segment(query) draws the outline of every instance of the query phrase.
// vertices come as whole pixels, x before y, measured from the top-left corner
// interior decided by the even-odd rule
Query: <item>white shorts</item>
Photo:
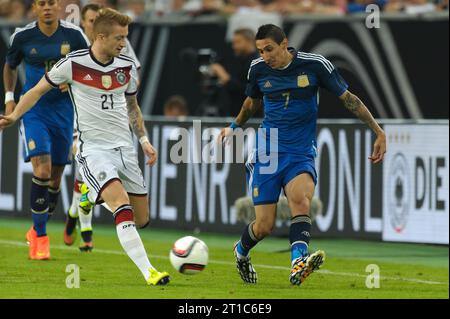
[[[98,203],[102,191],[108,184],[114,180],[120,180],[125,190],[129,195],[136,196],[147,196],[147,191],[142,172],[138,165],[137,153],[133,147],[121,147],[110,150],[99,150],[86,155],[82,153],[77,154],[76,159],[79,165],[79,171],[84,181],[90,189],[89,197],[92,202]]]

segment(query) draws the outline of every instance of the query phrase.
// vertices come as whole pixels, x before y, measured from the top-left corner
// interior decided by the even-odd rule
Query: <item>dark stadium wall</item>
[[[158,165],[152,168],[142,166],[144,162],[140,153],[140,161],[151,199],[150,209],[153,227],[197,231],[209,231],[239,234],[246,223],[238,221],[234,204],[237,198],[247,196],[247,191],[244,162],[222,164],[208,163],[192,160],[187,163],[174,163],[173,158],[181,138],[178,134],[181,127],[189,131],[187,148],[192,152],[200,148],[194,146],[193,141],[199,141],[202,136],[216,132],[223,125],[222,121],[216,122],[153,122],[147,122],[150,139],[159,152]],[[316,236],[381,239],[382,197],[381,187],[382,165],[373,166],[366,160],[371,150],[374,137],[366,127],[360,124],[327,124],[319,125],[318,138],[318,146],[322,150],[318,159],[319,187],[316,194],[323,201],[323,215],[316,220],[314,231]],[[31,165],[22,162],[22,149],[18,130],[13,129],[0,134],[0,187],[0,216],[29,217],[29,202],[28,193],[31,177]],[[73,177],[73,167],[68,166],[61,186],[62,192],[55,219],[63,220],[71,200]],[[94,211],[94,223],[112,223],[111,214],[103,209]],[[274,235],[288,235],[288,221],[278,221]],[[201,140],[201,152],[206,152],[206,146],[216,142],[211,138]],[[258,124],[254,123],[250,126],[257,129]]]
[[[411,121],[384,121],[388,142],[388,151],[382,164],[373,165],[368,159],[372,151],[375,137],[369,129],[355,120],[320,120],[317,135],[318,156],[316,160],[316,168],[319,176],[315,195],[322,203],[322,213],[316,216],[312,231],[315,237],[347,238],[448,244],[449,180],[448,121],[422,121],[418,124]],[[219,130],[228,119],[210,119],[189,118],[184,121],[172,121],[154,116],[151,121],[146,122],[150,140],[159,153],[158,164],[152,167],[145,166],[142,152],[139,147],[139,159],[144,178],[149,190],[152,227],[157,228],[177,229],[186,233],[209,232],[240,234],[247,222],[237,212],[236,199],[248,196],[244,162],[253,145],[247,143],[233,150],[233,156],[227,157],[232,149],[222,153],[223,159],[214,161],[210,154],[221,154],[216,140]],[[10,129],[0,135],[0,216],[9,216],[30,219],[29,194],[32,173],[30,164],[22,163],[22,145],[18,129]],[[54,219],[63,220],[71,202],[74,168],[67,165],[61,187],[61,196]],[[113,224],[112,214],[97,205],[94,211],[94,223]],[[275,236],[287,236],[289,229],[289,220],[278,218],[274,232]],[[253,141],[259,125],[258,121],[252,121],[247,128],[247,141]],[[245,150],[239,157],[238,149]]]

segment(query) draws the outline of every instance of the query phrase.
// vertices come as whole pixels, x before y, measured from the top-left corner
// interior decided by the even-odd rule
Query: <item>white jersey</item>
[[[136,66],[133,59],[122,54],[107,64],[103,64],[95,59],[89,48],[84,50],[74,51],[58,62],[46,75],[47,81],[55,87],[63,83],[68,83],[70,87],[69,91],[75,110],[75,115],[78,134],[78,151],[84,155],[96,150],[109,150],[120,147],[133,147],[132,134],[129,128],[129,124],[126,99],[125,95],[135,95],[139,84]]]
[[[127,37],[126,40],[126,45],[122,50],[121,52],[122,54],[132,58],[134,61],[138,70],[141,68],[141,64],[131,44],[128,39]]]
[[[122,48],[121,54],[122,54],[129,57],[133,59],[136,65],[136,68],[139,70],[141,68],[141,64],[128,38],[125,38],[126,44],[126,46]],[[89,46],[91,45],[89,41],[86,36],[87,43],[88,41]]]

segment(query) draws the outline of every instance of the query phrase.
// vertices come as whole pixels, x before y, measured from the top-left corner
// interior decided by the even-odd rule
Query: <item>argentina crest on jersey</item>
[[[71,47],[69,43],[67,42],[63,42],[61,46],[61,50],[60,52],[62,56],[65,56],[71,52]]]
[[[308,75],[304,74],[299,76],[298,77],[298,87],[303,88],[308,87],[310,84],[309,80]]]

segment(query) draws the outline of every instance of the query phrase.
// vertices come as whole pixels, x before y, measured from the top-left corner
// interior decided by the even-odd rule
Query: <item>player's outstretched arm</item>
[[[374,145],[374,149],[372,155],[369,159],[374,163],[377,163],[382,161],[386,152],[386,138],[385,134],[383,130],[376,121],[368,109],[360,99],[355,95],[348,91],[346,91],[340,98],[343,102],[346,108],[354,114],[362,121],[368,125],[375,133],[377,137]]]
[[[136,95],[126,96],[129,121],[129,123],[134,133],[138,138],[145,156],[146,154],[149,158],[147,164],[151,166],[155,164],[157,160],[157,152],[154,148],[149,141],[147,134],[143,117],[137,99]]]
[[[42,96],[50,90],[52,89],[52,87],[47,80],[43,77],[37,85],[30,90],[22,97],[12,113],[8,115],[0,115],[0,131],[12,125],[19,119],[29,110],[33,107]]]
[[[244,125],[256,112],[261,106],[262,104],[262,100],[260,99],[256,99],[248,97],[247,97],[243,104],[243,105],[240,112],[236,118],[235,123],[240,126]]]
[[[15,91],[18,75],[17,67],[16,69],[11,68],[9,64],[5,62],[3,70],[3,77],[5,92],[13,92]],[[5,101],[5,115],[8,115],[12,113],[16,105],[14,100],[8,100],[10,101]]]
[[[256,112],[260,108],[262,104],[262,100],[249,97],[247,97],[244,102],[240,112],[236,118],[232,126],[222,129],[219,135],[218,140],[219,143],[223,142],[224,138],[228,136],[232,133],[234,126],[243,126]]]

